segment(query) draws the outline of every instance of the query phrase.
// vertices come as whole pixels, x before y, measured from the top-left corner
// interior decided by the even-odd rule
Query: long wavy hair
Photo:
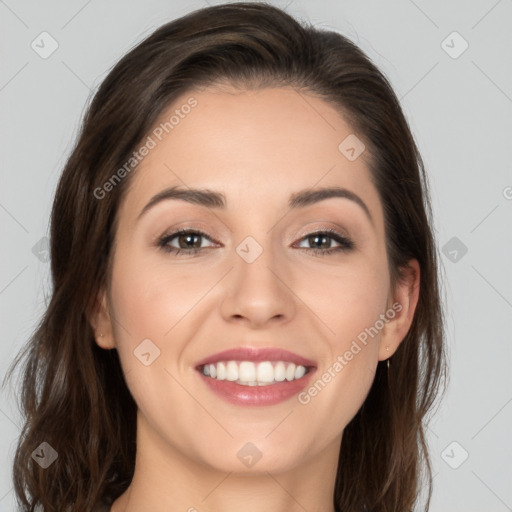
[[[118,208],[136,168],[99,200],[97,192],[131,156],[148,134],[163,111],[181,95],[196,88],[224,82],[244,89],[285,86],[319,97],[335,107],[363,142],[371,158],[370,171],[384,208],[386,243],[392,286],[400,279],[400,269],[413,257],[420,265],[420,295],[410,330],[393,356],[388,372],[385,361],[378,364],[374,382],[363,405],[344,431],[333,498],[335,511],[403,512],[412,510],[426,489],[426,510],[430,502],[433,481],[426,434],[427,423],[446,384],[446,359],[438,255],[432,228],[433,220],[424,165],[397,98],[387,79],[354,43],[338,33],[313,27],[266,3],[237,3],[202,8],[162,26],[127,53],[111,70],[88,105],[77,140],[63,170],[55,193],[50,222],[51,274],[53,288],[47,308],[34,332],[13,362],[5,378],[23,361],[18,405],[24,420],[13,463],[13,479],[17,502],[22,511],[88,512],[101,504],[110,505],[130,484],[134,471],[136,447],[136,405],[126,385],[116,350],[103,350],[97,345],[89,319],[99,290],[109,287]],[[57,460],[44,470],[31,455],[45,441],[59,454]]]

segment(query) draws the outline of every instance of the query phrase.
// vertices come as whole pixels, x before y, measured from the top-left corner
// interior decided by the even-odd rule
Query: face
[[[138,405],[138,432],[160,457],[182,457],[225,472],[285,471],[329,452],[336,459],[344,428],[360,408],[370,388],[378,361],[393,354],[410,325],[405,288],[392,293],[385,246],[383,208],[368,169],[368,150],[359,154],[339,144],[354,132],[333,106],[315,97],[286,88],[241,91],[227,88],[209,88],[183,95],[161,118],[165,123],[178,108],[172,129],[151,131],[148,153],[136,169],[119,210],[111,286],[102,299],[104,307],[94,327],[105,335],[97,341],[104,348],[117,348],[131,394]],[[150,200],[169,188],[190,194]],[[343,191],[322,197],[311,192],[329,188]],[[212,197],[190,193],[194,189],[216,195]]]

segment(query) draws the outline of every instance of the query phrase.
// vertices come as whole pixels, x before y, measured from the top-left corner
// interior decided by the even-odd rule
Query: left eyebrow
[[[220,209],[225,209],[227,203],[224,194],[205,189],[189,188],[185,189],[175,186],[163,190],[152,197],[139,214],[137,220],[146,212],[155,205],[165,200],[181,200],[209,208]],[[355,193],[347,189],[339,187],[327,187],[329,188],[307,189],[292,194],[289,199],[288,204],[291,209],[302,208],[330,198],[336,197],[351,200],[361,207],[373,225],[374,222],[366,203]]]
[[[326,187],[328,188],[311,189],[303,190],[291,195],[289,202],[289,207],[292,209],[305,207],[323,200],[335,197],[351,200],[361,207],[372,224],[374,223],[372,216],[365,202],[355,193],[347,189],[339,187]]]

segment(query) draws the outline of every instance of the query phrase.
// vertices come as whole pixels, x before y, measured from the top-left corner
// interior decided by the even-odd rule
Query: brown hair
[[[244,88],[291,86],[297,90],[317,96],[337,107],[371,154],[370,170],[384,207],[387,250],[393,286],[408,260],[416,257],[420,266],[420,294],[411,329],[393,356],[389,374],[383,361],[378,366],[373,385],[361,409],[344,430],[333,500],[337,511],[409,512],[418,498],[424,475],[428,485],[426,509],[430,500],[432,480],[425,433],[427,414],[433,407],[446,374],[443,320],[436,249],[431,227],[432,215],[423,163],[398,101],[387,79],[358,47],[342,35],[298,22],[282,10],[264,3],[232,3],[200,9],[162,26],[122,58],[113,68],[96,93],[84,117],[78,140],[65,166],[57,188],[51,216],[51,266],[53,289],[50,304],[30,340],[18,355],[9,372],[25,357],[20,405],[25,421],[14,458],[13,473],[15,493],[23,511],[34,511],[38,506],[47,511],[88,511],[100,503],[110,504],[128,487],[134,472],[136,443],[136,405],[126,385],[116,350],[99,349],[89,320],[99,290],[108,287],[119,205],[133,172],[99,200],[94,194],[129,158],[162,113],[180,95],[195,88],[223,82]],[[30,454],[44,441],[57,450],[58,460],[45,470],[33,461]]]

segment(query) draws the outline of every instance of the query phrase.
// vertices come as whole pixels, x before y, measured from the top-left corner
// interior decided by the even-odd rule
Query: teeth
[[[295,372],[294,378],[297,379],[299,379],[305,375],[305,368],[302,366],[297,366]]]
[[[260,383],[270,383],[274,381],[274,371],[273,367],[271,363],[267,361],[268,362],[262,362],[258,364],[257,371],[257,381]]]
[[[244,361],[239,364],[239,377],[240,381],[247,382],[252,382],[256,381],[256,370],[254,362]]]
[[[286,372],[285,365],[283,362],[279,361],[274,368],[274,377],[275,381],[280,382],[285,380],[286,376]]]
[[[224,363],[223,362],[219,362],[216,366],[217,374],[216,379],[219,380],[225,380],[226,378],[226,368]]]
[[[230,361],[227,363],[226,372],[226,380],[230,381],[234,381],[238,380],[238,366],[235,361]]]
[[[304,366],[282,361],[275,362],[265,361],[259,363],[255,363],[251,361],[227,361],[204,365],[202,371],[205,376],[219,380],[226,380],[249,386],[263,386],[286,380],[290,381],[302,378],[308,372]]]
[[[294,379],[296,369],[294,364],[292,364],[288,366],[285,373],[286,380],[290,381]]]

